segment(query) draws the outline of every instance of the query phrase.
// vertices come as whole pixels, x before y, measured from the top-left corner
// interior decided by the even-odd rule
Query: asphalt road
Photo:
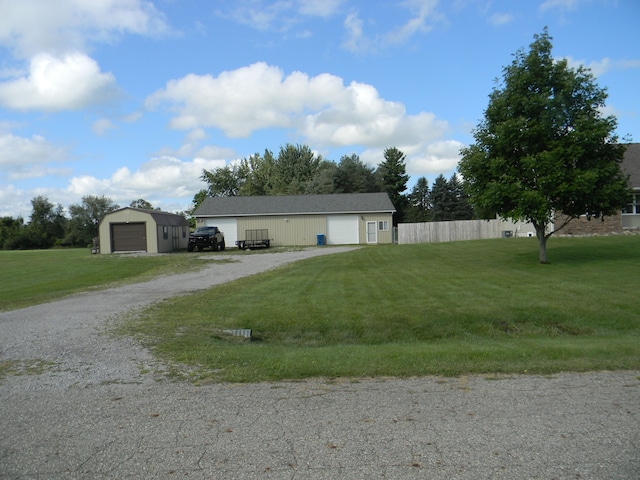
[[[338,253],[344,249],[321,248],[302,251],[237,257],[237,263],[215,263],[202,272],[161,278],[146,283],[78,295],[52,303],[0,313],[0,361],[15,371],[0,380],[0,479],[182,478],[209,479],[277,478],[282,479],[386,478],[403,479],[640,479],[640,371],[575,374],[447,378],[319,380],[241,385],[215,384],[200,386],[171,381],[156,372],[163,370],[148,352],[132,341],[111,336],[106,332],[118,315],[162,299],[244,276],[314,255]]]

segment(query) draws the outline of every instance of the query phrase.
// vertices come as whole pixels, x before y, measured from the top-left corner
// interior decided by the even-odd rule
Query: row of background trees
[[[182,214],[189,218],[206,197],[315,194],[387,192],[396,209],[395,223],[473,219],[473,211],[463,190],[463,185],[456,173],[448,180],[441,174],[430,189],[426,177],[420,177],[411,191],[407,194],[406,154],[394,147],[384,150],[384,160],[375,168],[368,166],[355,154],[343,156],[339,162],[327,160],[316,154],[306,145],[286,145],[281,147],[277,156],[267,149],[263,155],[255,154],[236,163],[209,171],[204,169],[201,178],[206,186],[194,196],[191,208]],[[67,214],[61,204],[52,204],[46,196],[39,196],[31,200],[33,210],[28,223],[22,218],[0,217],[0,248],[5,250],[50,248],[54,246],[87,247],[98,234],[98,223],[105,214],[120,208],[110,198],[103,196],[84,196],[80,204],[71,204]],[[128,206],[146,209],[154,208],[147,200],[137,199]]]
[[[23,218],[4,217],[0,218],[0,247],[5,250],[46,249],[54,246],[85,247],[92,244],[94,239],[98,234],[98,225],[103,215],[121,207],[105,196],[83,196],[81,204],[74,204],[69,207],[69,216],[65,215],[64,209],[61,204],[54,205],[44,196],[38,196],[31,200],[32,212],[29,223],[25,223]],[[130,206],[140,208],[153,209],[152,205],[144,199],[132,201]]]

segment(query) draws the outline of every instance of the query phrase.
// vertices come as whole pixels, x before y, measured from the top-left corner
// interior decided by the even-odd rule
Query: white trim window
[[[389,224],[387,220],[383,220],[385,221],[379,221],[378,224],[378,229],[381,231],[388,231],[389,229]]]
[[[632,194],[631,198],[631,202],[622,210],[622,214],[640,214],[640,193],[635,193],[637,194]]]

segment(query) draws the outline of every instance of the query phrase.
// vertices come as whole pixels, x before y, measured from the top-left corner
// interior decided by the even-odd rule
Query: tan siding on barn
[[[284,215],[282,216],[237,217],[238,239],[244,239],[246,229],[268,229],[272,246],[311,246],[317,244],[317,234],[327,235],[327,215]],[[359,244],[367,244],[366,225],[367,221],[387,221],[388,230],[384,231],[378,230],[378,244],[392,243],[392,214],[368,214],[360,215],[358,227],[359,233]]]
[[[392,234],[393,223],[392,221],[392,213],[380,213],[376,214],[365,214],[360,216],[359,227],[359,244],[367,244],[367,233],[366,228],[367,222],[375,221],[377,223],[381,221],[387,221],[388,229],[386,230],[377,230],[377,244],[391,244],[393,239]]]
[[[158,253],[158,246],[156,225],[148,213],[138,211],[130,209],[124,209],[106,214],[99,226],[100,246],[100,253],[112,253],[111,229],[110,225],[120,223],[146,223],[146,229],[147,253]]]
[[[252,229],[268,229],[270,238],[273,239],[271,246],[305,246],[316,245],[317,238],[317,234],[326,234],[326,216],[322,215],[296,215],[288,216],[285,215],[281,216],[268,216],[240,217],[237,219],[238,239],[241,240],[245,238],[245,230]]]

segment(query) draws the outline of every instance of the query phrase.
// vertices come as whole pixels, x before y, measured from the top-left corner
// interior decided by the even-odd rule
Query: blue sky
[[[325,158],[338,161],[342,155],[356,153],[370,166],[380,163],[384,148],[396,146],[406,153],[410,185],[423,175],[431,182],[440,172],[448,177],[455,171],[460,149],[473,141],[471,131],[482,117],[492,88],[516,50],[526,48],[546,25],[553,39],[554,55],[591,68],[600,86],[608,87],[609,97],[605,113],[617,115],[619,134],[640,142],[640,3],[635,0],[275,0],[0,0],[0,215],[29,218],[32,198],[42,194],[65,207],[80,202],[84,195],[105,195],[123,207],[139,197],[166,211],[182,211],[189,206],[195,193],[205,186],[199,178],[203,169],[214,169],[267,148],[276,153],[285,143],[306,144]]]

